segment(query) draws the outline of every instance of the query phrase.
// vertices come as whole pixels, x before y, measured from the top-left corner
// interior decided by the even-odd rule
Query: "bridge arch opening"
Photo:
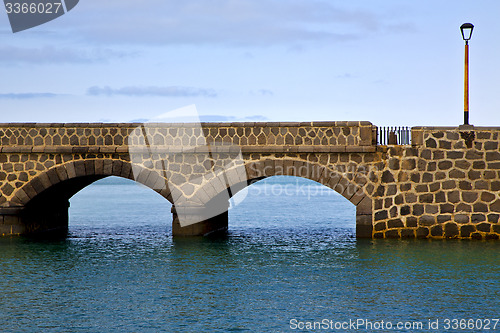
[[[158,233],[164,235],[169,228],[172,221],[171,214],[171,205],[167,200],[156,192],[135,181],[114,176],[110,176],[97,181],[81,190],[70,199],[71,205],[69,211],[69,221],[70,235],[78,235],[93,232],[101,234],[124,234],[139,233],[147,238],[149,233]]]
[[[333,190],[351,202],[356,208],[355,218],[356,224],[356,238],[371,238],[373,230],[372,217],[372,200],[364,187],[369,175],[363,167],[355,164],[349,165],[331,165],[312,162],[305,160],[284,157],[280,159],[264,159],[247,161],[244,166],[245,170],[242,170],[242,166],[238,166],[225,170],[225,176],[201,186],[195,193],[201,193],[200,197],[210,198],[204,204],[208,207],[222,207],[213,211],[221,212],[225,207],[227,211],[228,200],[249,185],[267,178],[277,176],[292,176],[316,182],[320,186]],[[228,217],[221,214],[218,218],[213,214],[206,214],[215,218],[211,220],[207,220],[209,224],[213,224],[213,229],[208,226],[200,228],[196,231],[202,233],[229,227],[227,221]],[[226,186],[218,190],[216,181],[226,182]],[[186,236],[195,229],[186,229]],[[178,234],[183,236],[181,228],[177,229]],[[174,232],[176,226],[174,215]]]
[[[161,179],[158,174],[147,169],[135,167],[133,171],[130,162],[122,160],[111,160],[105,161],[97,159],[90,159],[70,162],[45,170],[16,191],[13,201],[17,206],[15,218],[20,220],[17,226],[19,234],[46,234],[52,236],[67,235],[69,218],[68,211],[70,198],[83,189],[95,182],[110,176],[133,180],[150,188],[169,201],[171,200],[167,187],[155,186]]]
[[[260,179],[254,179],[250,185],[233,196],[230,201],[229,220],[230,230],[261,229],[282,229],[295,230],[328,229],[343,234],[354,235],[356,226],[356,209],[354,205],[337,192],[318,182],[295,176],[272,176]]]

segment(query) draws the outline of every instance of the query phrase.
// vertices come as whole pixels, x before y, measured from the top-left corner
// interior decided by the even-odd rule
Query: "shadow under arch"
[[[133,180],[150,188],[161,195],[172,203],[171,197],[167,185],[167,181],[155,172],[135,165],[133,170],[130,161],[93,159],[72,161],[52,167],[39,174],[17,190],[12,201],[20,210],[20,217],[25,230],[21,233],[28,234],[50,234],[56,236],[67,234],[69,217],[68,212],[70,198],[78,192],[96,181],[111,176],[115,176]],[[158,185],[164,183],[163,187]]]
[[[372,238],[373,229],[372,212],[372,198],[366,191],[364,186],[367,182],[368,175],[361,165],[350,170],[345,165],[331,166],[323,165],[319,163],[289,158],[275,159],[264,158],[259,160],[245,161],[245,178],[241,174],[241,167],[235,167],[225,170],[225,179],[241,179],[225,185],[216,190],[217,186],[208,182],[197,190],[193,195],[202,198],[203,204],[209,207],[220,207],[221,211],[228,207],[227,198],[230,198],[243,189],[252,184],[266,178],[274,176],[293,176],[308,179],[324,185],[342,195],[356,207],[356,238]],[[221,182],[219,177],[211,180]]]

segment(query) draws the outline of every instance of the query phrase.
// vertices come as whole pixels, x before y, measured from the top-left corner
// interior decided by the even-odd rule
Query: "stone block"
[[[444,234],[446,238],[457,238],[459,235],[459,229],[456,223],[446,223],[444,226]]]
[[[436,140],[432,138],[427,138],[429,139],[425,140],[425,147],[430,148],[437,148],[437,144]]]
[[[425,172],[422,176],[422,182],[427,183],[433,182],[434,178],[432,173],[429,172]]]
[[[385,220],[384,222],[379,222],[375,224],[374,229],[376,231],[384,231],[388,228],[387,227]]]
[[[427,204],[425,206],[425,213],[428,214],[437,214],[439,211],[439,207],[437,205]]]
[[[437,216],[437,222],[441,224],[452,220],[452,215],[450,214],[444,214],[446,215],[441,214]]]
[[[498,214],[488,214],[488,221],[492,223],[498,223],[499,221],[499,219],[500,215]]]
[[[470,222],[470,218],[469,215],[463,214],[456,214],[454,217],[454,221],[460,224],[466,224]]]
[[[495,234],[486,234],[485,237],[486,240],[496,240],[500,239],[500,236]]]
[[[419,193],[427,193],[429,192],[429,188],[428,185],[417,185],[415,188],[416,192]]]
[[[434,198],[433,194],[429,193],[425,194],[423,194],[419,195],[419,202],[422,203],[432,203],[434,199]]]
[[[459,188],[464,191],[467,191],[472,190],[472,183],[469,181],[460,181],[459,184]]]
[[[404,159],[401,164],[401,168],[404,170],[414,170],[416,167],[416,163],[415,159]]]
[[[476,201],[478,198],[478,193],[474,192],[462,192],[462,200],[468,203],[472,203]]]
[[[409,205],[405,205],[400,208],[400,214],[403,216],[409,215],[411,212],[411,207]]]
[[[481,195],[481,200],[485,202],[490,202],[494,200],[495,200],[496,196],[493,194],[489,192],[482,192]]]
[[[500,213],[500,200],[496,200],[495,202],[491,203],[489,207],[491,212],[493,212]]]
[[[472,236],[470,235],[476,231],[476,230],[475,226],[471,225],[464,225],[460,227],[460,236],[463,238],[468,238]]]
[[[375,213],[375,221],[387,220],[386,219],[388,218],[388,214],[387,210],[383,210]]]
[[[476,229],[481,232],[490,232],[491,230],[491,224],[489,223],[479,223],[481,224],[477,224]]]
[[[383,183],[391,183],[395,182],[395,179],[393,174],[388,170],[387,170],[383,172],[382,177],[381,179]]]
[[[356,209],[356,214],[359,215],[371,215],[372,213],[372,200],[367,196],[366,196],[357,204]]]
[[[441,204],[439,207],[439,210],[441,214],[453,214],[455,211],[455,206],[451,205],[453,204],[446,203],[445,204]]]
[[[472,212],[472,206],[464,203],[459,203],[456,207],[456,212]]]
[[[68,167],[67,169],[68,173],[74,171],[75,173],[75,177],[79,177],[87,175],[86,174],[85,165],[85,161],[81,160],[77,161],[73,164],[74,168],[75,169],[71,170]]]
[[[414,238],[416,237],[415,232],[415,230],[411,229],[403,229],[400,231],[401,237],[402,238]]]
[[[436,224],[436,217],[434,216],[428,215],[424,215],[419,217],[419,225],[422,226],[431,226],[435,224]]]
[[[483,214],[473,214],[471,217],[471,222],[475,224],[481,222],[486,221],[486,216]]]
[[[466,173],[460,170],[456,169],[452,169],[449,173],[449,177],[453,179],[462,179],[466,178]]]
[[[406,227],[409,228],[416,228],[418,226],[418,222],[417,218],[413,216],[410,216],[406,218]]]
[[[424,212],[424,206],[420,204],[415,204],[414,206],[413,204],[413,209],[412,211],[413,215],[418,216],[422,215]]]
[[[447,158],[450,159],[456,160],[457,159],[462,159],[464,156],[464,152],[460,151],[448,151],[446,154]],[[469,159],[468,157],[467,159]]]
[[[436,225],[431,228],[431,236],[434,237],[442,237],[443,235],[443,229],[441,225]]]
[[[58,183],[61,181],[55,168],[54,168],[47,171],[46,174],[49,179],[50,183],[53,185]]]
[[[484,143],[484,149],[487,150],[497,150],[498,148],[498,142],[494,141],[489,141]]]
[[[429,228],[425,227],[419,227],[416,231],[416,237],[419,238],[427,238],[429,236],[430,232],[429,233]]]
[[[477,233],[472,233],[471,237],[472,239],[481,240],[483,239],[483,235],[479,233],[475,232]]]
[[[389,230],[385,232],[385,238],[400,238],[400,235],[398,230],[396,229],[397,230],[392,229],[394,230]]]
[[[387,222],[387,227],[390,228],[403,228],[404,226],[403,221],[400,219],[392,219]]]
[[[456,181],[454,180],[447,180],[443,182],[441,186],[443,190],[454,189],[458,186],[456,186]]]
[[[473,205],[473,211],[476,212],[488,212],[488,208],[487,204],[486,204],[482,202],[478,202]]]

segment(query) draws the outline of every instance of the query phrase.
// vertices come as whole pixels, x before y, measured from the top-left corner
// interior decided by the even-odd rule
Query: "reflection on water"
[[[174,240],[170,236],[170,205],[152,191],[129,185],[102,185],[88,188],[72,201],[70,236],[62,241],[37,241],[13,238],[0,238],[0,286],[3,292],[0,302],[0,324],[3,331],[85,332],[162,331],[222,332],[233,331],[266,332],[290,331],[289,321],[294,318],[301,320],[344,320],[362,318],[373,320],[426,320],[437,318],[498,318],[500,270],[499,242],[395,240],[355,240],[353,223],[354,207],[343,198],[330,194],[310,200],[304,197],[274,197],[250,192],[244,202],[230,213],[230,233],[227,238]],[[270,186],[264,183],[252,186]]]

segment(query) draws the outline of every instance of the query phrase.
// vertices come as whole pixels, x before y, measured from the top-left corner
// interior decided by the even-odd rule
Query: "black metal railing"
[[[398,126],[400,127],[377,127],[377,145],[411,145],[411,129],[408,127],[404,127]]]

